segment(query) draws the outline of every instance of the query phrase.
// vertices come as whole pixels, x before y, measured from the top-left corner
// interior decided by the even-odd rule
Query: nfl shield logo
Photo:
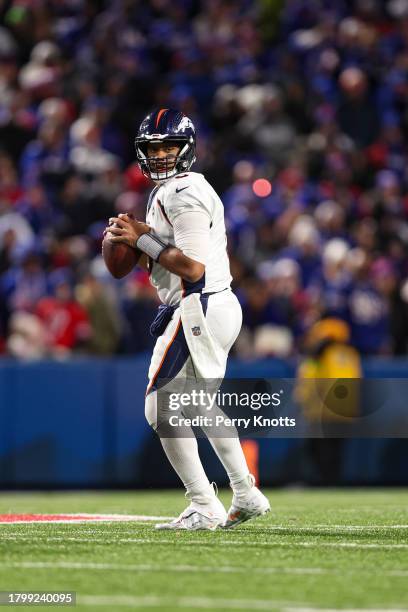
[[[199,326],[194,326],[196,327],[192,327],[191,329],[194,336],[198,336],[201,335],[201,330]]]

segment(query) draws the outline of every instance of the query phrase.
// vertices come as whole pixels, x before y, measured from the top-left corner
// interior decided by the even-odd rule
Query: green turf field
[[[77,604],[75,610],[101,609],[113,611],[124,609],[173,611],[180,610],[282,610],[288,612],[312,612],[317,609],[333,609],[408,610],[408,491],[391,490],[298,490],[269,492],[273,510],[268,516],[230,531],[202,532],[156,532],[152,522],[65,524],[0,524],[0,590],[77,591]],[[122,492],[114,493],[3,494],[0,498],[0,513],[116,513],[167,516],[176,516],[184,507],[185,501],[181,492]],[[229,504],[230,494],[224,490],[220,495],[225,504]]]

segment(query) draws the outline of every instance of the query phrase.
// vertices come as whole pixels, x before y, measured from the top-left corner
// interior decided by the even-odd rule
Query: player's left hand
[[[110,234],[110,241],[124,243],[134,248],[139,237],[145,233],[149,232],[151,228],[146,223],[138,221],[125,214],[119,214],[119,217],[113,217],[109,219],[109,226],[105,229],[104,236],[108,231]]]

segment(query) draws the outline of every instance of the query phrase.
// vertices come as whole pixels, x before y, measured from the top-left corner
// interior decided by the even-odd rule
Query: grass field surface
[[[112,611],[128,609],[173,612],[177,610],[281,610],[287,612],[313,612],[317,610],[408,610],[408,494],[406,490],[281,490],[268,492],[272,507],[271,514],[230,531],[202,532],[183,532],[155,531],[153,517],[175,517],[186,505],[181,492],[130,492],[1,494],[0,514],[45,514],[85,513],[138,515],[138,520],[70,523],[0,523],[0,591],[76,591],[77,603],[75,610],[102,609]],[[230,501],[230,492],[224,491],[219,495],[227,507]]]

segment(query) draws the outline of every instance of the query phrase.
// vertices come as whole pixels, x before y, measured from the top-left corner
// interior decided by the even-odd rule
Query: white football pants
[[[177,308],[163,335],[158,338],[153,353],[149,370],[149,382],[145,403],[145,411],[146,419],[153,428],[157,429],[157,394],[156,385],[160,385],[160,379],[181,381],[193,372],[199,378],[213,378],[221,381],[225,374],[228,354],[238,335],[242,324],[242,312],[237,297],[229,289],[224,291],[210,295],[207,302],[200,307],[200,298],[197,293],[184,298],[182,306]],[[192,500],[204,504],[212,492],[199,457],[197,443],[191,428],[186,438],[185,427],[183,437],[161,437],[161,443],[171,464],[179,476]],[[211,437],[211,429],[207,432],[202,428],[227,472],[234,490],[234,484],[244,481],[249,473],[237,432],[229,431],[229,437]]]

